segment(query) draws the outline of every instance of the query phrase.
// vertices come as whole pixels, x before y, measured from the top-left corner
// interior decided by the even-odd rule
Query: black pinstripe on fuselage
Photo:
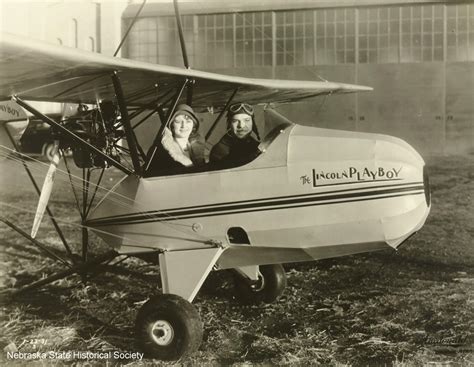
[[[278,210],[322,205],[337,204],[390,198],[404,196],[424,194],[423,182],[414,182],[412,183],[375,186],[368,187],[321,192],[305,194],[275,197],[203,205],[138,212],[93,219],[86,222],[87,226],[97,227],[103,226],[135,224],[166,221],[223,215],[228,215],[261,211]]]

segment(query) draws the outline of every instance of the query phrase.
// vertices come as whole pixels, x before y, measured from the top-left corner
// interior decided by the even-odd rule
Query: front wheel
[[[270,303],[274,302],[283,292],[287,284],[286,274],[282,264],[273,264],[271,265],[264,265],[259,267],[260,272],[259,279],[255,282],[251,282],[239,275],[236,276],[236,290],[239,300],[247,304]]]
[[[203,331],[202,324],[197,310],[191,303],[179,296],[171,294],[163,294],[152,298],[141,307],[137,315],[135,324],[138,343],[148,357],[164,360],[176,360],[180,358],[191,354],[197,350],[201,344]]]

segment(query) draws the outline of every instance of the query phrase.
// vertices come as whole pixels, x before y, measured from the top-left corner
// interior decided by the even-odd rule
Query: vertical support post
[[[318,62],[317,57],[317,15],[317,11],[315,10],[313,10],[313,65],[316,66]]]
[[[117,72],[115,71],[112,76],[112,79],[121,115],[123,125],[128,145],[129,145],[131,158],[135,173],[139,175],[141,173],[141,169],[137,147],[135,135],[131,126],[123,92],[119,78]]]
[[[102,49],[102,41],[101,34],[102,36],[101,27],[101,18],[102,20],[101,10],[102,4],[98,3],[95,4],[96,8],[96,25],[95,23],[96,29],[96,50],[94,50],[98,53],[101,53]]]
[[[275,79],[276,77],[277,54],[277,44],[276,37],[277,33],[276,26],[277,28],[276,19],[276,15],[275,11],[272,11],[272,62],[272,78]]]
[[[359,46],[360,48],[359,41],[359,9],[355,7],[354,13],[355,11],[354,17],[354,21],[355,49],[354,62],[355,74],[354,72],[355,78],[354,83],[357,84],[359,83],[359,51],[360,53]],[[354,127],[355,131],[359,131],[358,127],[359,125],[359,93],[354,93],[355,102],[354,121],[355,126]]]
[[[236,13],[233,13],[232,16],[232,28],[233,30],[232,35],[233,55],[233,68],[235,68],[238,66],[237,63],[237,55],[236,36],[236,30],[237,32],[236,23]]]
[[[256,65],[255,59],[256,57],[256,49],[255,51],[256,42],[251,42],[252,46],[252,65]],[[251,21],[253,25],[255,25],[255,13],[248,13],[249,17],[250,15],[252,16],[252,20]],[[255,32],[256,27],[254,26],[252,28],[252,39],[254,40],[256,39]]]
[[[402,30],[403,24],[402,20],[403,12],[401,5],[399,8],[399,20],[398,27],[399,25],[398,40],[398,63],[400,64],[402,61],[402,47],[403,43],[402,36]]]
[[[442,106],[443,138],[443,149],[442,153],[445,154],[447,150],[447,112],[448,114],[447,107],[447,35],[448,31],[447,24],[447,4],[442,4],[443,10],[443,74],[444,72],[443,79],[442,102]]]

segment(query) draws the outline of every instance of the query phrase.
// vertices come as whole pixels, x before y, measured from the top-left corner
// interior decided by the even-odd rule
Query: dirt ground
[[[180,363],[186,365],[365,365],[409,366],[416,365],[474,365],[474,155],[432,158],[428,164],[432,191],[432,211],[423,229],[396,252],[392,250],[301,264],[286,264],[288,286],[283,297],[274,304],[259,306],[243,306],[235,298],[232,278],[225,272],[212,273],[195,300],[204,324],[204,339],[199,351]],[[41,255],[39,251],[4,224],[0,222],[0,286],[3,291],[1,304],[0,361],[2,365],[24,365],[24,361],[8,359],[7,351],[34,352],[88,351],[93,352],[117,351],[132,352],[137,350],[134,344],[133,325],[137,310],[151,295],[159,293],[159,274],[156,267],[132,258],[84,283],[79,276],[73,276],[36,291],[11,299],[8,291],[62,269],[61,265]],[[32,222],[37,198],[20,166],[11,160],[1,163],[0,200],[2,215],[28,231]],[[59,175],[52,199],[55,213],[64,221],[78,221],[73,214],[74,200],[65,175]],[[61,244],[47,219],[37,238],[58,250]],[[139,362],[124,355],[126,359],[108,359],[109,365],[171,365],[151,360]],[[78,358],[67,361],[58,359],[29,362],[34,365],[85,365],[85,359]],[[46,169],[42,164],[31,162],[34,175],[41,181]],[[77,227],[66,225],[66,234],[79,247]],[[92,238],[94,252],[104,251],[99,242]],[[106,185],[112,185],[116,178],[113,174],[104,181]],[[105,365],[105,360],[94,360],[89,365]]]

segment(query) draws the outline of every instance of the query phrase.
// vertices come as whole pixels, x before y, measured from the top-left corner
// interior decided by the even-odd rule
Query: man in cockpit
[[[254,110],[251,105],[244,103],[238,103],[230,106],[227,115],[227,119],[228,129],[226,133],[216,145],[212,149],[209,157],[210,163],[218,167],[224,167],[226,168],[239,166],[248,163],[258,155],[258,149],[259,141],[251,137],[253,131],[258,139],[258,134],[254,119]]]

